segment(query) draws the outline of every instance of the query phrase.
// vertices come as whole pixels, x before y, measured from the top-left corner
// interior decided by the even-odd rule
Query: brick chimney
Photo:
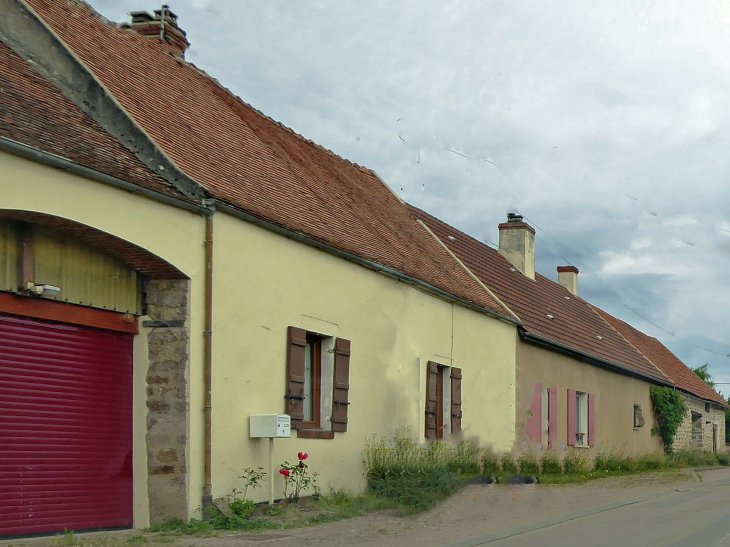
[[[523,221],[523,217],[520,215],[509,213],[507,222],[499,224],[499,245],[498,252],[503,256],[518,270],[527,277],[533,280],[535,279],[535,267],[534,246],[535,230]]]
[[[168,5],[163,5],[160,10],[154,10],[154,17],[145,11],[139,11],[131,12],[132,20],[130,25],[123,25],[124,28],[130,28],[140,34],[145,36],[156,37],[167,44],[177,53],[183,55],[186,50],[190,45],[186,38],[186,34],[177,24],[178,16],[171,11]]]
[[[577,281],[579,272],[578,268],[571,266],[557,266],[558,278],[558,284],[569,290],[572,294],[577,296]]]

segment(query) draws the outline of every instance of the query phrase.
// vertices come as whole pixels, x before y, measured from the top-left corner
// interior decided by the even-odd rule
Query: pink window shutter
[[[590,393],[588,395],[588,445],[591,447],[595,446],[595,442],[594,409],[594,394]]]
[[[548,448],[554,448],[557,443],[557,386],[554,386],[548,390]]]
[[[575,446],[576,440],[576,390],[567,389],[567,446]]]
[[[541,430],[542,418],[541,414],[542,410],[541,393],[541,383],[537,383],[534,390],[528,415],[526,420],[525,433],[528,439],[538,442],[541,440]]]

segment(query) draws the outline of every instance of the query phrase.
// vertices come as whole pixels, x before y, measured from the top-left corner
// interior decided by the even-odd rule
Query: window
[[[462,413],[461,384],[462,378],[461,369],[442,365],[429,361],[427,365],[426,391],[425,434],[427,439],[440,439],[450,434],[461,432]]]
[[[349,399],[350,341],[307,331],[296,327],[289,327],[288,332],[286,388],[285,396],[285,412],[291,416],[292,429],[298,430],[297,436],[309,438],[333,438],[335,432],[343,432],[347,431]]]
[[[587,446],[587,418],[588,414],[587,405],[587,393],[581,392],[576,392],[576,401],[575,405],[576,410],[575,423],[575,446]]]
[[[322,341],[320,337],[308,333],[306,339],[304,373],[303,410],[303,418],[302,429],[320,429],[321,404],[321,367],[322,357],[321,353]]]
[[[594,402],[595,398],[593,394],[567,389],[567,408],[568,412],[567,421],[567,443],[569,446],[584,447],[595,446],[595,430],[594,423],[595,419]]]
[[[645,424],[641,407],[641,405],[635,404],[634,407],[634,429],[638,429],[644,426]]]
[[[708,413],[710,412],[710,403],[707,403],[706,401],[705,406],[705,412]]]

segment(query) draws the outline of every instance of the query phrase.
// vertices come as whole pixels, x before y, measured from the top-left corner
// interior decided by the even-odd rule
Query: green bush
[[[479,474],[480,468],[477,449],[472,443],[463,442],[454,448],[442,441],[433,441],[421,446],[412,434],[410,429],[398,430],[394,437],[368,440],[364,452],[364,461],[368,492],[379,498],[384,498],[394,501],[404,513],[421,511],[430,508],[468,482],[468,477]]]
[[[594,470],[598,471],[615,472],[627,472],[631,470],[631,465],[629,460],[625,456],[620,453],[611,451],[613,452],[601,453],[597,455],[594,461]]]
[[[503,473],[508,474],[517,474],[518,470],[517,466],[514,461],[511,454],[504,454],[501,460],[501,468]]]
[[[489,477],[497,477],[501,472],[498,458],[491,452],[484,451],[482,457],[482,474]]]
[[[587,467],[585,458],[576,454],[567,454],[563,460],[564,474],[583,474],[587,472]]]
[[[249,516],[253,513],[255,507],[253,501],[248,499],[243,498],[239,498],[234,500],[229,503],[229,507],[234,514],[239,517],[245,518]]]
[[[519,473],[524,476],[538,476],[540,471],[538,463],[532,453],[521,454],[519,461]]]
[[[557,456],[554,452],[550,451],[545,453],[543,457],[541,462],[541,466],[542,474],[562,474],[562,467],[559,460]]]
[[[717,454],[717,463],[723,466],[727,466],[730,465],[730,460],[727,455]]]
[[[652,428],[652,434],[657,434],[661,436],[666,453],[671,453],[676,433],[679,427],[683,421],[688,411],[686,406],[679,392],[669,387],[662,387],[652,386],[650,390],[650,396],[652,403],[655,417],[658,425]]]

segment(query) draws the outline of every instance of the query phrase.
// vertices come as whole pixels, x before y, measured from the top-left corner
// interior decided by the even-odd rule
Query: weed
[[[564,472],[566,475],[577,474],[577,475],[584,474],[588,471],[585,458],[576,454],[569,454],[565,456],[563,462]]]
[[[519,473],[524,476],[535,476],[539,475],[540,471],[538,463],[532,453],[521,454],[519,461]]]
[[[486,476],[493,477],[497,477],[500,473],[500,467],[498,458],[491,452],[484,451],[482,455],[482,474]]]
[[[139,535],[135,536],[132,536],[127,538],[127,543],[131,544],[140,543],[147,543],[148,541],[146,537],[144,536]]]
[[[547,451],[544,455],[541,462],[541,470],[543,474],[562,474],[562,467],[556,453],[552,451]]]
[[[73,530],[64,529],[64,535],[60,538],[58,542],[60,546],[67,547],[72,547],[78,545],[78,540],[75,535]]]
[[[511,454],[504,454],[501,460],[501,468],[503,473],[508,474],[517,474],[518,471],[517,466],[514,461]]]

